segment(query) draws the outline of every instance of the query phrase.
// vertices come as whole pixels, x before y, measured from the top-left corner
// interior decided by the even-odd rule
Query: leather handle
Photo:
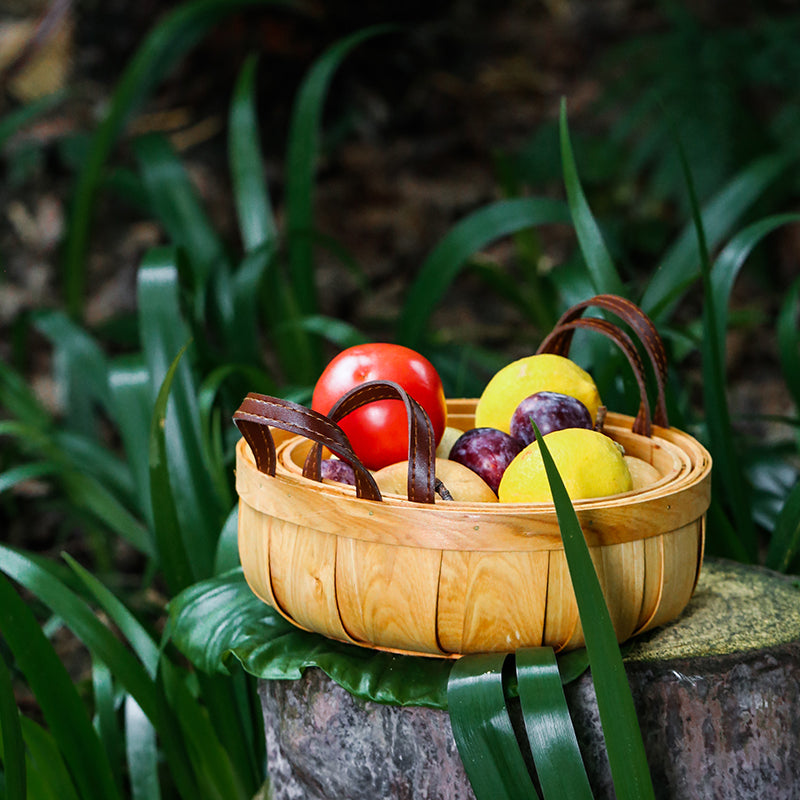
[[[664,427],[669,427],[665,396],[665,387],[667,379],[667,359],[663,342],[652,320],[633,302],[617,295],[601,294],[573,305],[563,314],[552,331],[542,342],[537,352],[548,352],[567,356],[575,329],[581,327],[597,327],[574,323],[579,320],[587,309],[594,307],[609,311],[625,322],[629,326],[643,346],[653,369],[657,389],[656,404],[652,419],[655,424]],[[641,360],[631,339],[622,329],[608,322],[603,333],[613,339],[609,325],[622,333],[636,352],[636,361],[641,365]],[[641,394],[644,375],[644,369],[642,365],[641,375],[636,375]],[[637,368],[626,349],[626,355],[636,374]],[[616,341],[624,351],[628,345],[622,345]]]
[[[273,426],[312,439],[317,447],[323,445],[352,466],[355,474],[357,496],[367,499],[381,501],[381,493],[371,473],[356,456],[345,433],[331,418],[296,403],[279,398],[253,393],[249,393],[233,416],[234,421],[253,452],[257,468],[264,474],[274,476],[276,471],[276,450],[269,427]]]
[[[340,398],[328,412],[328,417],[335,423],[353,411],[369,403],[382,400],[398,400],[404,403],[408,420],[409,460],[407,487],[409,501],[431,504],[435,502],[435,438],[429,417],[422,407],[398,384],[391,381],[369,381],[355,387]],[[321,446],[316,444],[309,452],[304,465],[304,475],[319,481],[321,473]]]

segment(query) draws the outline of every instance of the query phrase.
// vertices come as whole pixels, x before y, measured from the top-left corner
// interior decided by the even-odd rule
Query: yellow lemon
[[[573,396],[582,402],[588,409],[594,422],[600,402],[599,393],[592,377],[574,362],[563,356],[551,354],[537,354],[519,359],[505,366],[492,377],[483,391],[476,408],[475,427],[494,427],[509,433],[512,414],[521,401],[531,394],[541,391],[550,391]]]
[[[607,496],[629,491],[633,488],[631,475],[620,448],[607,436],[597,431],[587,429],[569,428],[548,433],[544,439],[572,500]],[[552,497],[539,446],[538,439],[522,450],[507,467],[500,482],[498,494],[500,502],[552,502]]]

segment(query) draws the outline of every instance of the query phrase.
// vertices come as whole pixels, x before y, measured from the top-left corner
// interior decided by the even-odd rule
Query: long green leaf
[[[0,121],[0,150],[4,147],[6,141],[39,117],[45,114],[64,100],[65,96],[64,92],[57,92],[37,99],[11,111],[6,111]]]
[[[166,424],[167,407],[173,380],[186,346],[178,354],[167,372],[158,394],[153,412],[149,437],[151,501],[154,515],[155,535],[161,564],[171,595],[175,595],[200,577],[196,567],[190,559],[187,543],[184,539],[178,517],[169,469],[165,430]]]
[[[80,800],[76,789],[55,739],[48,731],[29,718],[22,718],[22,727],[27,753],[28,789],[28,797],[38,800]]]
[[[786,385],[792,397],[796,408],[800,410],[800,328],[798,328],[798,303],[800,303],[800,277],[792,283],[781,306],[776,328],[778,344],[778,349],[782,373]]]
[[[193,0],[177,7],[152,29],[127,66],[113,94],[107,114],[96,130],[77,178],[73,194],[63,261],[66,307],[72,317],[82,317],[85,291],[85,264],[95,196],[102,177],[104,166],[127,120],[171,69],[216,24],[230,14],[245,8],[260,5],[288,5],[277,0]]]
[[[33,615],[6,578],[0,574],[0,630],[14,655],[20,669],[26,677],[44,716],[84,800],[112,800],[119,797],[110,768],[101,744],[91,724],[84,706],[69,676]],[[9,560],[9,551],[3,547],[2,569],[7,571]]]
[[[616,795],[619,800],[641,800],[655,797],[638,721],[620,650],[600,583],[576,513],[544,437],[536,430],[544,465],[554,502],[568,566],[581,620]]]
[[[255,96],[255,77],[258,60],[254,54],[245,61],[236,83],[229,113],[229,129],[228,150],[234,197],[238,217],[240,233],[245,251],[249,252],[266,243],[274,242],[277,236],[277,230],[265,176],[265,168],[259,144],[259,132]]]
[[[102,661],[94,657],[92,667],[92,675],[94,710],[94,724],[101,742],[106,752],[109,765],[120,793],[122,793],[122,739],[116,717],[116,700],[114,680],[111,671]]]
[[[464,767],[477,800],[524,800],[528,798],[539,798],[518,745],[506,704],[502,671],[507,654],[488,654],[462,656],[452,668],[448,685],[448,708],[453,733]]]
[[[286,215],[289,238],[289,255],[292,287],[303,315],[316,313],[317,307],[311,233],[313,226],[314,177],[318,160],[321,122],[324,103],[330,83],[337,68],[350,51],[370,37],[392,30],[390,26],[375,26],[357,32],[335,43],[312,65],[299,90],[292,110],[286,158]]]
[[[456,224],[443,238],[429,254],[407,292],[397,327],[396,341],[412,348],[419,348],[430,316],[470,257],[496,240],[530,227],[545,224],[563,224],[569,222],[569,211],[563,203],[545,198],[526,198],[498,201],[474,212]]]
[[[187,540],[182,544],[189,556],[193,575],[199,577],[211,575],[217,536],[228,509],[220,503],[203,459],[198,401],[198,390],[188,357],[173,363],[177,353],[184,348],[191,335],[181,316],[180,291],[178,279],[178,255],[175,249],[159,249],[149,251],[139,271],[138,292],[141,336],[145,359],[150,372],[152,398],[156,398],[168,373],[172,371],[174,385],[170,394],[163,400],[168,404],[169,414],[159,413],[159,419],[165,420],[165,428],[158,433],[166,441],[167,457],[164,464],[172,483],[173,499],[182,533]],[[154,486],[151,476],[150,490],[163,496],[165,486]],[[153,451],[146,440],[142,445],[148,447],[149,458]],[[153,504],[153,513],[160,511]]]
[[[17,707],[10,672],[4,658],[0,655],[0,743],[2,743],[2,757],[5,800],[25,800],[27,789],[27,776],[25,758],[25,750],[19,713]]]
[[[202,293],[213,271],[226,264],[226,255],[223,243],[204,209],[187,173],[167,139],[160,135],[152,134],[136,139],[135,150],[139,165],[148,193],[150,205],[169,235],[172,245],[181,248],[187,253],[192,272],[195,290]]]
[[[797,569],[798,555],[800,551],[800,482],[793,487],[787,496],[782,507],[770,539],[766,562],[767,566],[773,569],[784,572],[793,572]]]
[[[782,156],[766,156],[755,161],[732,179],[702,210],[702,222],[708,246],[713,249],[720,243],[746,211],[751,208],[761,195],[784,172],[789,160]],[[649,282],[639,304],[645,312],[657,321],[665,316],[674,306],[687,289],[701,277],[700,263],[697,247],[697,234],[694,222],[690,222],[671,249],[663,257],[658,268]]]
[[[127,694],[124,702],[126,758],[132,800],[160,800],[161,794],[158,779],[158,751],[154,727],[133,698]]]
[[[61,473],[64,469],[62,465],[54,462],[45,461],[28,463],[17,466],[0,473],[0,494],[10,490],[19,484],[29,480],[34,480]]]
[[[579,244],[583,255],[596,293],[625,294],[623,284],[605,245],[600,229],[592,214],[581,185],[570,141],[567,120],[566,101],[562,98],[560,110],[560,137],[562,166],[566,190],[572,218]]]
[[[592,800],[592,794],[565,698],[557,661],[552,648],[525,648],[517,651],[515,655],[518,690],[527,734],[544,800]]]

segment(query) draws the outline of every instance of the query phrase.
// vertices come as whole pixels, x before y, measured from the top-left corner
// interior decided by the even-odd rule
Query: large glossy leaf
[[[519,694],[527,736],[544,800],[592,800],[592,794],[567,705],[557,661],[552,648],[523,648],[516,652],[515,659]]]
[[[27,779],[25,759],[25,750],[19,713],[17,707],[10,672],[4,658],[0,656],[0,740],[2,756],[4,800],[25,800],[27,789]]]
[[[567,122],[566,101],[562,99],[560,114],[560,137],[563,174],[572,219],[578,240],[595,293],[625,294],[623,284],[605,245],[601,231],[592,214],[581,185],[569,137]]]
[[[448,709],[453,733],[464,767],[477,800],[527,800],[539,798],[519,747],[506,704],[503,683],[503,668],[507,654],[467,655],[459,659],[452,668],[448,684]]]
[[[87,714],[86,709],[69,675],[41,630],[36,619],[6,578],[0,574],[0,630],[18,665],[28,682],[51,732],[81,794],[82,800],[112,800],[119,797],[103,748]],[[2,569],[7,570],[10,552],[3,548]]]
[[[548,224],[564,224],[570,221],[567,207],[561,202],[543,198],[526,198],[498,201],[474,212],[456,224],[443,238],[429,254],[407,292],[397,327],[396,341],[412,348],[419,348],[431,314],[469,259],[498,239],[533,226]]]
[[[255,96],[255,81],[257,58],[252,54],[245,62],[236,83],[229,113],[229,127],[228,150],[234,197],[238,217],[240,233],[246,253],[266,243],[273,243],[278,235],[265,176],[265,168],[259,144],[259,132]]]
[[[546,444],[546,440],[536,429],[543,461],[555,506],[566,558],[582,624],[615,791],[619,800],[641,800],[655,797],[638,721],[620,650],[599,580],[577,516],[561,477]]]
[[[78,176],[73,194],[63,261],[67,311],[74,317],[82,317],[85,289],[85,271],[86,253],[92,221],[92,209],[105,164],[127,120],[171,69],[213,26],[230,14],[246,8],[261,5],[290,5],[276,0],[193,0],[177,7],[155,25],[128,64],[114,91],[106,115],[94,133]]]

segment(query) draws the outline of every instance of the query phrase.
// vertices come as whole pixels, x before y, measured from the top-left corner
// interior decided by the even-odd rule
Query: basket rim
[[[381,501],[358,499],[352,487],[331,483],[319,483],[281,468],[273,478],[258,471],[246,442],[242,438],[236,445],[236,485],[240,501],[265,514],[339,536],[385,544],[447,550],[491,551],[538,550],[560,550],[563,546],[553,503],[476,503],[450,502],[431,505],[414,503],[398,496],[387,496]],[[669,483],[609,497],[574,501],[574,506],[589,545],[600,546],[657,536],[687,526],[705,514],[710,503],[711,458],[706,449],[690,435],[671,427],[653,432],[686,453],[688,465]],[[614,420],[633,420],[623,415],[614,415]]]

